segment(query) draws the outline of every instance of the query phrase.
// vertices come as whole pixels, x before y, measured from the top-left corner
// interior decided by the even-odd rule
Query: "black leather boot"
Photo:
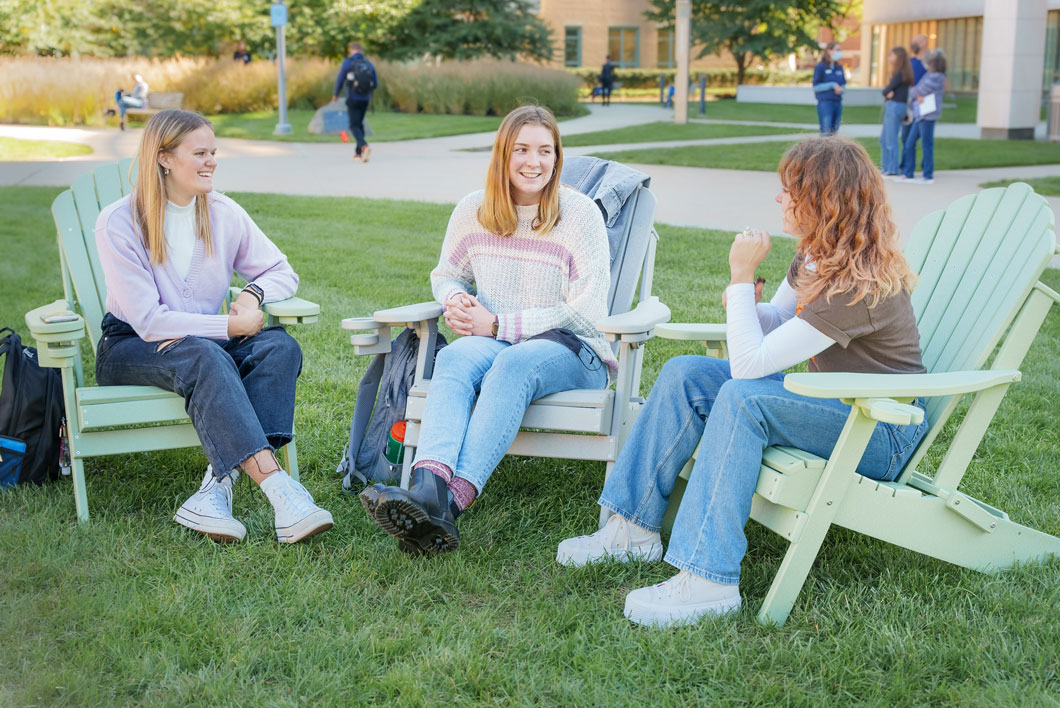
[[[370,519],[374,522],[379,495],[385,490],[394,488],[386,486],[380,483],[376,483],[367,487],[359,494],[359,498]],[[422,555],[423,552],[418,545],[400,537],[398,540],[398,548],[403,552],[410,555]]]
[[[445,481],[424,467],[412,470],[411,487],[407,490],[396,487],[383,487],[376,498],[374,519],[378,525],[394,537],[414,544],[424,552],[441,553],[456,550],[459,545],[459,535],[455,522],[460,512],[452,498]]]

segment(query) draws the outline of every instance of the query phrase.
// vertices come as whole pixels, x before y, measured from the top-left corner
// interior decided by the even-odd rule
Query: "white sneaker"
[[[285,471],[281,469],[266,477],[260,486],[274,508],[275,514],[275,525],[277,540],[283,543],[294,543],[308,537],[327,530],[333,526],[333,518],[329,512],[315,505],[313,498],[303,485],[294,479]]]
[[[206,534],[215,541],[224,542],[239,542],[247,535],[245,526],[233,517],[232,510],[233,486],[238,477],[239,472],[234,470],[220,482],[214,477],[212,466],[208,466],[200,488],[180,506],[174,517],[176,522],[190,529]]]
[[[899,174],[890,178],[895,182],[901,183],[908,182],[913,182],[914,178],[907,177],[903,174]]]
[[[918,184],[933,184],[935,179],[931,178],[926,178],[921,176],[908,181]]]
[[[639,624],[660,627],[667,627],[682,624],[693,624],[706,615],[722,615],[732,613],[739,609],[741,602],[738,585],[720,584],[685,571],[679,573],[663,583],[630,591],[626,598],[624,614],[630,621]]]
[[[615,560],[621,562],[636,560],[656,561],[662,557],[663,549],[660,534],[646,530],[628,521],[619,514],[613,514],[602,528],[593,534],[566,539],[559,544],[556,559],[559,564],[576,567],[602,560]]]

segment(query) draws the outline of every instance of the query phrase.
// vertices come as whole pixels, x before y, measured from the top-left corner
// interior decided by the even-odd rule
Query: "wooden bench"
[[[144,107],[139,108],[133,107],[126,108],[126,116],[137,115],[142,115],[149,116],[166,109],[180,109],[182,104],[183,92],[150,92]]]

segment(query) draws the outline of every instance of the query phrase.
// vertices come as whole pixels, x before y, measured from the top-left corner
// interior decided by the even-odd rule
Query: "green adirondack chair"
[[[804,396],[841,399],[853,408],[829,460],[793,448],[769,447],[765,452],[750,517],[791,542],[757,617],[763,623],[784,623],[797,597],[829,527],[836,525],[967,568],[988,572],[1060,554],[1060,539],[1010,521],[1007,514],[959,491],[959,484],[1008,387],[1021,379],[1019,368],[1053,301],[1060,302],[1060,296],[1037,280],[1057,250],[1053,213],[1048,204],[1027,185],[1020,183],[959,198],[945,210],[926,215],[913,229],[905,255],[920,279],[911,300],[917,317],[926,375],[887,375],[832,373],[789,374],[784,388]],[[925,397],[929,431],[896,482],[877,482],[854,473],[877,421],[899,424],[920,423],[924,412],[907,404],[916,397]],[[916,469],[963,396],[972,395],[967,411],[932,478]],[[656,328],[657,337],[709,341],[708,349],[724,353],[724,325],[670,324]],[[666,521],[671,524],[684,484],[680,479]]]
[[[78,520],[85,521],[89,516],[83,460],[95,456],[199,446],[199,440],[185,410],[183,397],[151,386],[85,386],[81,342],[88,333],[87,352],[92,362],[99,341],[106,294],[104,279],[95,242],[94,225],[101,209],[130,192],[136,169],[130,159],[97,167],[92,173],[83,175],[53,201],[52,211],[58,234],[64,298],[27,312],[24,320],[36,342],[40,365],[61,369],[66,425]],[[315,323],[319,313],[319,305],[297,298],[264,305],[270,324]],[[298,471],[295,441],[285,447],[287,470],[297,479]],[[61,315],[71,316],[67,321],[43,321]]]

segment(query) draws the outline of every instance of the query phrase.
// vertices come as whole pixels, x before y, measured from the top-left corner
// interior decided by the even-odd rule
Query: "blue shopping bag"
[[[18,481],[27,447],[25,442],[5,436],[0,436],[0,489],[7,487],[13,487]]]

